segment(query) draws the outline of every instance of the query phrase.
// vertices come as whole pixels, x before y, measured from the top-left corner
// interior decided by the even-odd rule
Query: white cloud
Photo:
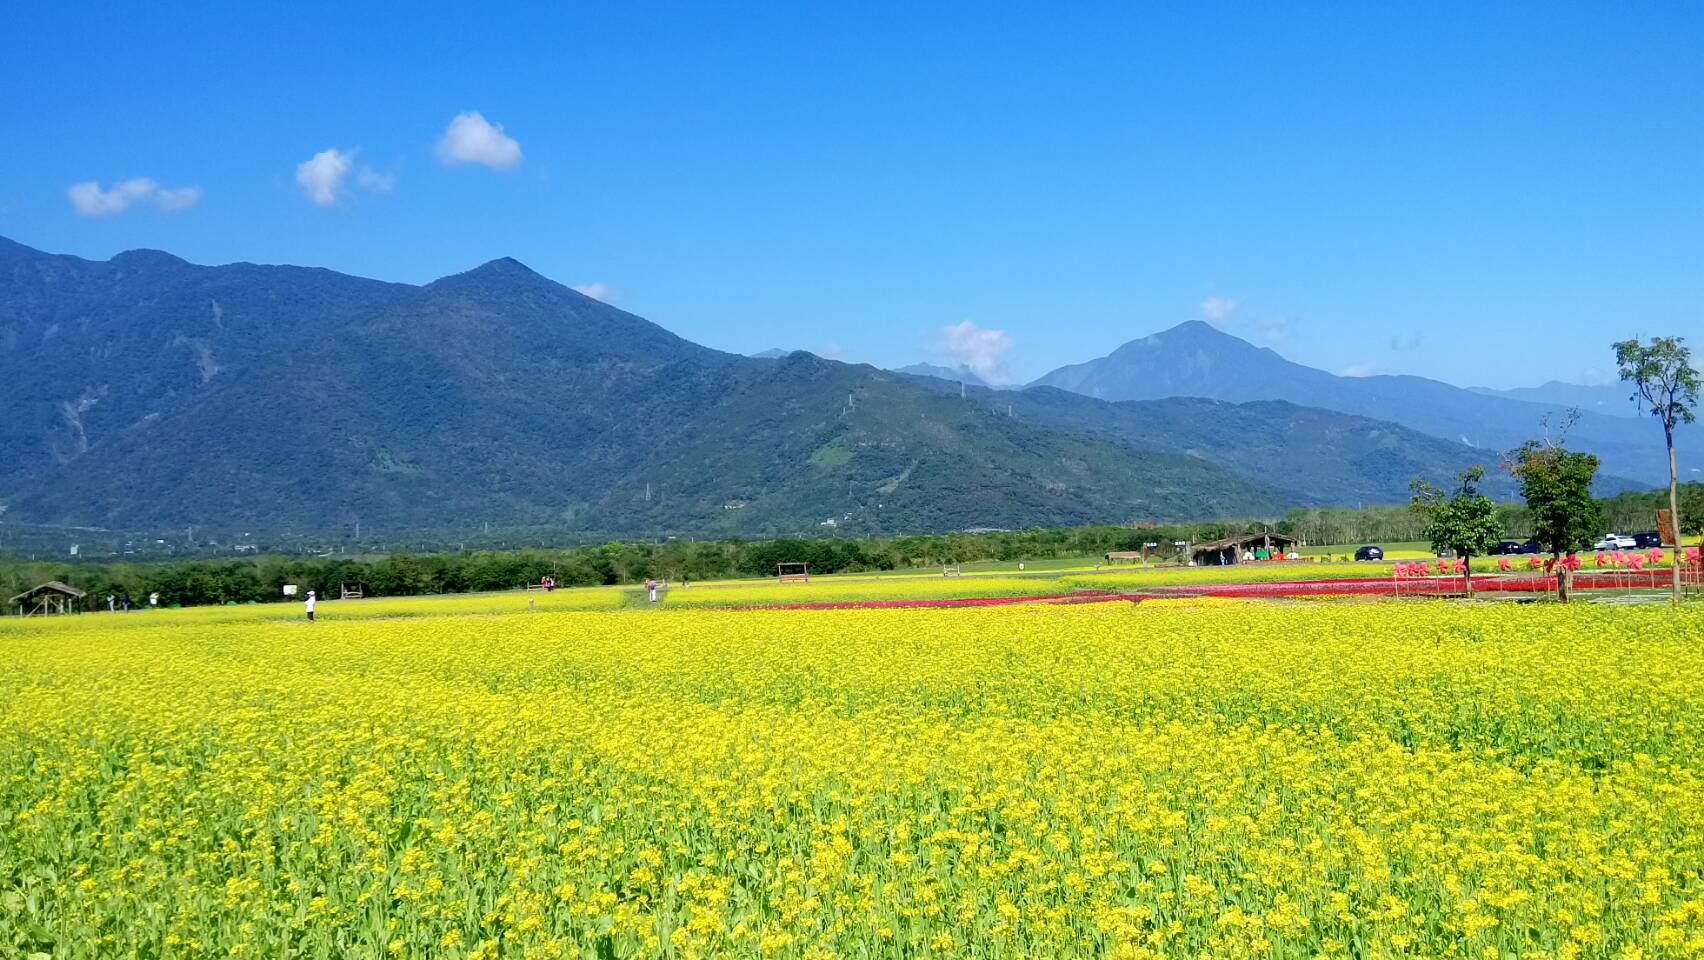
[[[1341,376],[1358,378],[1372,376],[1377,373],[1377,368],[1375,363],[1369,361],[1351,365],[1341,371]]]
[[[1014,346],[1007,331],[983,328],[972,321],[967,320],[957,324],[948,325],[942,328],[939,352],[951,358],[989,382],[1004,379],[1006,358]]]
[[[1207,322],[1215,326],[1220,326],[1236,310],[1238,303],[1237,299],[1221,296],[1209,296],[1202,301],[1199,308],[1201,317]]]
[[[392,172],[381,172],[369,167],[362,167],[357,176],[357,182],[363,188],[376,193],[388,193],[395,189],[397,179],[396,174]]]
[[[522,161],[522,152],[518,142],[504,133],[502,125],[489,122],[478,112],[457,114],[436,146],[439,157],[446,164],[480,164],[501,169],[513,168]]]
[[[162,188],[155,193],[154,202],[159,209],[165,212],[177,212],[191,208],[199,202],[201,192],[200,187]]]
[[[179,212],[195,205],[199,200],[201,192],[199,187],[162,188],[154,179],[143,177],[120,181],[104,191],[96,181],[88,181],[75,184],[66,191],[76,211],[84,216],[102,216],[121,213],[138,203],[150,202],[163,212]]]
[[[313,157],[297,166],[296,179],[304,192],[313,203],[320,206],[333,206],[339,201],[343,191],[343,182],[352,168],[355,151],[339,151],[333,147],[315,154]]]
[[[603,282],[590,282],[582,284],[573,284],[572,289],[584,295],[607,303],[615,300],[617,293],[613,288]]]

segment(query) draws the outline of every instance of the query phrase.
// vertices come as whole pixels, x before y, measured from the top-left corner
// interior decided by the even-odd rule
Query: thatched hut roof
[[[9,602],[14,603],[25,600],[44,592],[50,592],[59,593],[80,600],[86,596],[85,592],[58,581],[48,581],[11,598]]]

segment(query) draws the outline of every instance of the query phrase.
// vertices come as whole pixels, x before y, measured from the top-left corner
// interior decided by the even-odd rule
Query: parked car
[[[1500,541],[1489,550],[1490,555],[1512,555],[1524,553],[1524,545],[1522,541],[1505,539]]]
[[[1592,546],[1595,550],[1622,550],[1639,548],[1636,539],[1626,535],[1610,533],[1606,535]]]
[[[1637,549],[1646,549],[1663,546],[1660,533],[1656,531],[1647,531],[1631,535]]]
[[[1543,552],[1543,544],[1535,538],[1530,538],[1521,544],[1520,548],[1517,552],[1521,554],[1538,554]]]
[[[1382,560],[1384,555],[1381,547],[1374,545],[1366,545],[1357,549],[1354,555],[1355,561],[1375,561]]]

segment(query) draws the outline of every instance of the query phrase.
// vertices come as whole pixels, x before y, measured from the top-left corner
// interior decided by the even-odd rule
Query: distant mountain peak
[[[1273,353],[1203,320],[1192,319],[1130,342],[1124,346],[1142,345],[1146,347],[1173,346],[1189,346],[1201,349],[1213,349]]]
[[[440,278],[427,285],[428,288],[446,286],[452,287],[469,284],[503,283],[526,282],[540,282],[560,286],[512,257],[500,257],[465,271]]]
[[[1239,403],[1278,400],[1401,424],[1432,436],[1473,441],[1482,450],[1510,449],[1534,435],[1546,413],[1564,406],[1578,406],[1588,414],[1570,433],[1571,441],[1603,458],[1605,474],[1657,481],[1665,472],[1660,447],[1629,436],[1622,422],[1602,414],[1625,415],[1631,412],[1622,390],[1561,384],[1503,390],[1467,389],[1416,376],[1342,377],[1288,360],[1272,349],[1258,346],[1203,321],[1192,320],[1124,344],[1103,357],[1058,368],[1035,381],[1031,386],[1049,386],[1108,401],[1153,400],[1175,397],[1202,397]]]
[[[519,277],[545,279],[534,270],[512,257],[505,256],[491,260],[459,276],[475,275],[484,276]]]
[[[109,261],[112,265],[136,268],[157,267],[176,267],[187,266],[188,262],[172,254],[159,250],[147,248],[138,248],[117,253]]]

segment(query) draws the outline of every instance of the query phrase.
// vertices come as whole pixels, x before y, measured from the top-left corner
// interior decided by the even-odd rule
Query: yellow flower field
[[[671,606],[735,606],[887,600],[1063,594],[1086,590],[1140,591],[1145,588],[1231,582],[1264,582],[1392,576],[1392,563],[1293,564],[1246,564],[1218,567],[1110,567],[1097,571],[998,576],[915,576],[903,578],[856,575],[815,577],[808,582],[779,583],[773,580],[724,581],[671,587],[663,602]]]
[[[282,608],[235,608],[0,622],[0,957],[1436,957],[1690,957],[1704,955],[1704,618],[1699,608],[1415,604],[1186,604],[837,611],[543,610],[531,614],[437,600],[398,600],[386,616],[277,621]]]

